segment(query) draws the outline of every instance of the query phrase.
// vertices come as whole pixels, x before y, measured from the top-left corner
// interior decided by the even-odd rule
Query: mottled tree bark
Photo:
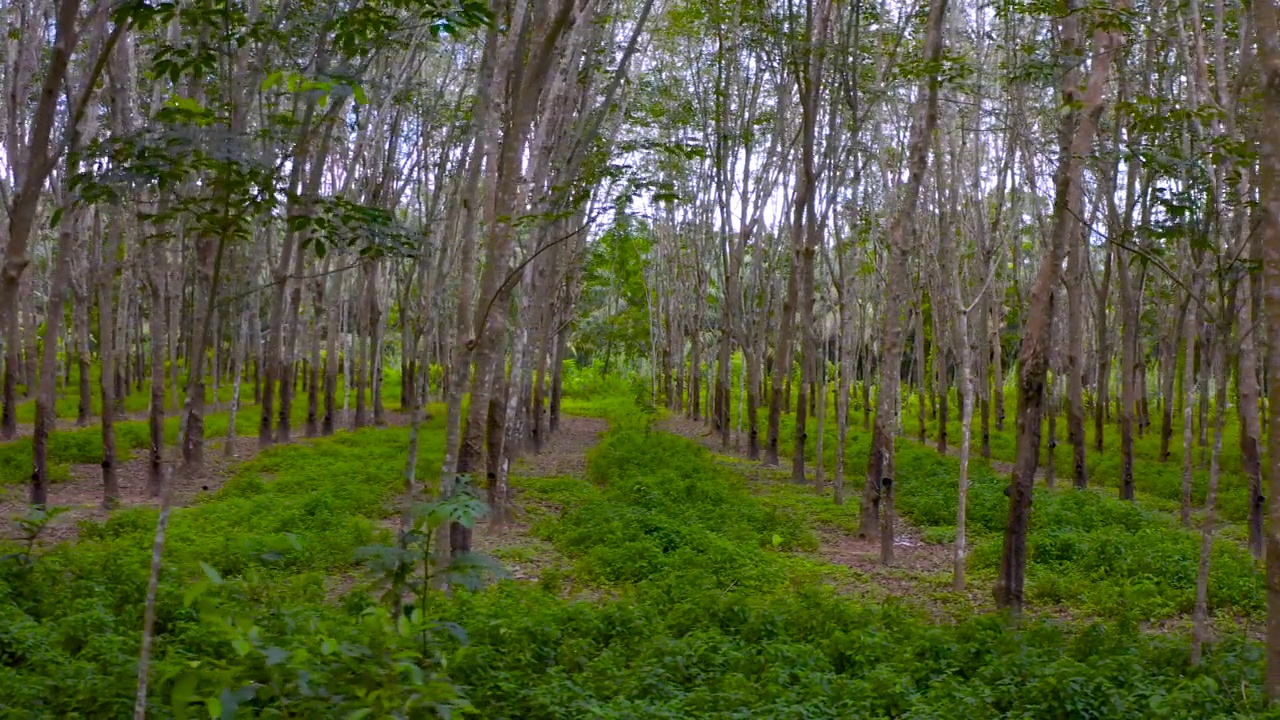
[[[926,66],[931,68],[922,88],[921,99],[912,117],[907,154],[908,179],[889,231],[889,254],[881,335],[883,339],[875,425],[860,509],[860,537],[879,537],[881,544],[881,562],[887,564],[893,560],[893,476],[894,432],[898,422],[898,400],[903,349],[906,267],[910,228],[915,219],[921,186],[928,163],[930,140],[937,122],[939,85],[937,67],[943,46],[943,21],[946,14],[947,0],[931,0],[925,42]]]

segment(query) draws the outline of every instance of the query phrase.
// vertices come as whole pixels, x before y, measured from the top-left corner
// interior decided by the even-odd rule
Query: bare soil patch
[[[558,514],[561,508],[546,507],[518,487],[513,487],[511,517],[503,525],[495,525],[486,520],[478,523],[473,540],[473,548],[477,551],[494,557],[515,579],[536,582],[550,569],[563,570],[569,563],[551,544],[531,535],[532,520],[539,515]],[[607,421],[597,418],[570,416],[562,416],[559,427],[539,453],[526,455],[518,460],[515,469],[516,475],[533,478],[556,477],[574,477],[586,480],[586,455],[599,441],[601,434],[608,429]]]
[[[69,508],[48,524],[41,535],[42,544],[53,544],[77,539],[79,522],[83,520],[105,521],[111,512],[102,507],[103,491],[101,466],[97,464],[70,465],[68,481],[50,484],[49,507]],[[178,451],[172,446],[166,447],[166,458],[174,463],[170,478],[173,508],[191,505],[202,495],[218,491],[233,474],[238,465],[255,457],[260,451],[257,436],[237,436],[233,439],[232,454],[226,454],[226,438],[206,438],[204,467],[195,473],[184,472],[173,458]],[[150,459],[145,450],[136,450],[129,458],[119,462],[116,469],[120,492],[117,509],[160,506],[160,499],[150,496],[147,485]],[[18,530],[9,520],[24,513],[28,508],[29,488],[24,483],[0,487],[0,537],[14,537]],[[409,423],[409,413],[387,407],[383,420],[376,427],[403,426]],[[297,427],[292,429],[294,441],[304,439],[305,427]],[[122,420],[146,419],[145,412],[121,416]],[[350,418],[342,416],[340,428],[351,429]],[[371,420],[367,427],[375,427]]]
[[[96,464],[77,464],[70,467],[68,481],[49,485],[49,507],[69,508],[48,524],[41,537],[43,542],[50,543],[75,540],[78,534],[78,523],[83,520],[105,521],[111,512],[102,507],[103,491],[101,466]],[[200,496],[218,490],[230,477],[238,464],[256,455],[258,451],[257,438],[242,436],[234,438],[234,454],[228,457],[225,451],[225,439],[206,442],[204,468],[194,473],[185,472],[175,463],[169,479],[174,507],[190,505]],[[119,486],[119,501],[117,509],[160,506],[160,499],[151,496],[148,489],[150,459],[145,452],[135,452],[129,459],[119,462],[116,469]],[[0,517],[7,519],[20,515],[28,509],[29,489],[26,485],[11,485],[0,489]],[[3,530],[4,537],[12,537],[17,528],[6,526]]]
[[[586,453],[599,442],[600,435],[609,429],[607,421],[598,418],[571,416],[562,416],[559,426],[539,453],[531,453],[519,458],[515,468],[516,474],[528,477],[561,477],[565,476],[586,477]]]

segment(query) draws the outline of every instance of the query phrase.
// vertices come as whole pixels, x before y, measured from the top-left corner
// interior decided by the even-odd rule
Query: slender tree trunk
[[[1097,291],[1097,306],[1095,318],[1097,362],[1096,375],[1096,396],[1094,408],[1095,451],[1101,454],[1105,446],[1105,425],[1109,400],[1110,372],[1110,338],[1108,325],[1107,301],[1109,293],[1114,251],[1109,249],[1105,255],[1103,277]]]
[[[114,420],[116,406],[113,387],[115,347],[113,313],[113,290],[116,260],[123,230],[121,221],[113,214],[110,224],[111,237],[103,258],[99,259],[100,272],[98,285],[99,335],[101,372],[99,380],[101,407],[100,419],[103,449],[103,459],[101,463],[103,482],[103,508],[113,509],[118,503],[119,490],[116,463],[116,442]],[[103,241],[100,215],[95,212],[95,248],[101,248]]]
[[[759,423],[758,413],[759,407],[759,399],[758,390],[761,385],[761,362],[758,355],[754,349],[749,349],[744,355],[744,361],[746,365],[746,407],[747,457],[751,460],[760,460]]]
[[[1085,412],[1083,396],[1084,376],[1084,269],[1087,262],[1087,243],[1084,229],[1075,224],[1069,237],[1066,273],[1066,294],[1068,303],[1066,336],[1067,426],[1068,439],[1072,447],[1072,479],[1076,488],[1085,488],[1088,484],[1086,457]]]
[[[151,308],[148,321],[151,338],[151,361],[150,402],[148,413],[148,424],[150,443],[148,474],[148,492],[153,497],[159,497],[163,489],[163,462],[165,407],[165,355],[168,325],[165,313],[164,283],[167,271],[164,261],[164,252],[159,241],[153,241],[150,248],[149,257],[151,265],[146,280]]]
[[[852,312],[849,306],[851,290],[847,285],[840,295],[840,319],[841,327],[838,340],[839,375],[836,399],[836,411],[837,433],[835,467],[833,480],[835,505],[843,505],[845,501],[845,475],[846,449],[849,426],[850,397],[852,392],[853,360],[853,333]]]
[[[563,393],[563,365],[566,360],[567,350],[568,331],[567,327],[561,329],[557,334],[555,342],[551,372],[551,387],[548,411],[548,430],[552,435],[558,430],[561,414],[561,404]]]
[[[224,454],[228,457],[234,457],[235,453],[236,429],[237,416],[240,406],[242,378],[244,372],[243,367],[245,359],[245,344],[248,333],[249,315],[247,309],[242,314],[240,328],[235,340],[235,347],[232,362],[232,368],[233,386],[229,412],[228,428],[224,446]]]
[[[1228,371],[1225,365],[1225,345],[1229,338],[1228,322],[1223,323],[1213,348],[1214,355],[1209,371],[1216,381],[1215,413],[1216,419],[1207,493],[1205,503],[1193,620],[1191,665],[1198,666],[1202,660],[1203,645],[1211,640],[1207,624],[1207,602],[1209,573],[1213,536],[1216,524],[1216,503],[1220,472],[1220,460],[1225,422],[1227,398],[1226,387]]]
[[[1181,330],[1183,326],[1182,315],[1189,311],[1185,304],[1176,318],[1174,326],[1162,336],[1160,344],[1161,420],[1160,445],[1160,462],[1167,462],[1171,456],[1171,445],[1173,434],[1173,417],[1174,405],[1173,400],[1176,390],[1178,348]]]
[[[76,211],[69,206],[69,196],[63,204],[56,253],[55,265],[47,305],[38,391],[36,401],[35,425],[33,435],[33,471],[31,489],[31,504],[42,508],[47,504],[49,483],[48,452],[49,437],[56,421],[56,396],[57,352],[63,321],[63,308],[70,284],[71,262],[75,233]],[[69,194],[69,189],[63,188],[63,195]]]
[[[93,414],[92,401],[92,355],[90,335],[90,323],[91,303],[89,289],[92,279],[81,277],[73,279],[75,302],[73,317],[78,368],[78,404],[77,427],[87,427]],[[80,255],[80,261],[84,262],[84,256]],[[160,371],[163,373],[163,362]]]
[[[3,408],[0,412],[0,439],[9,440],[17,437],[16,407],[18,402],[17,391],[19,356],[19,328],[17,311],[6,313],[7,318],[0,318],[0,322],[6,322],[4,356],[3,393]]]
[[[1194,443],[1194,365],[1197,342],[1197,314],[1189,309],[1184,318],[1184,328],[1183,332],[1185,347],[1184,355],[1182,388],[1183,392],[1183,466],[1181,489],[1181,521],[1184,526],[1190,527],[1192,495]],[[1201,287],[1200,279],[1193,272],[1192,283],[1192,292],[1197,293]]]
[[[1249,498],[1249,547],[1255,558],[1263,558],[1263,508],[1265,500],[1263,494],[1260,446],[1261,431],[1259,413],[1260,394],[1257,371],[1257,354],[1253,331],[1254,321],[1252,311],[1252,285],[1258,281],[1252,277],[1246,277],[1240,283],[1241,296],[1238,300],[1240,331],[1238,381],[1238,411],[1240,418],[1240,435],[1241,469],[1248,480]],[[1224,423],[1219,419],[1219,427]]]
[[[1063,115],[1059,162],[1056,174],[1053,227],[1045,257],[1032,288],[1020,357],[1017,453],[1010,489],[1009,518],[1006,528],[1000,572],[994,594],[998,605],[1019,616],[1023,606],[1026,563],[1026,546],[1032,491],[1038,459],[1049,348],[1052,336],[1053,296],[1073,219],[1068,208],[1079,206],[1082,172],[1080,158],[1089,152],[1103,105],[1103,92],[1109,76],[1113,50],[1123,41],[1120,34],[1100,27],[1094,31],[1096,49],[1083,99],[1077,99],[1078,79],[1074,71],[1064,74],[1063,91],[1069,108],[1081,100],[1082,110]],[[1063,63],[1070,63],[1076,51],[1079,17],[1070,16],[1063,20]]]
[[[370,351],[372,420],[375,426],[386,426],[385,405],[382,395],[385,336],[389,313],[381,307],[375,294],[372,299],[372,346]],[[380,264],[375,264],[373,275],[375,288],[378,283]]]
[[[184,466],[188,473],[203,467],[204,435],[204,358],[212,328],[212,316],[215,309],[227,239],[226,234],[215,238],[201,238],[197,240],[197,282],[196,321],[192,335],[191,354],[188,364],[188,373],[182,437],[182,447]]]
[[[296,393],[296,377],[298,372],[297,346],[299,333],[303,318],[302,304],[303,300],[303,280],[300,279],[305,269],[304,254],[300,251],[295,254],[291,286],[288,295],[287,320],[280,350],[279,374],[280,396],[280,407],[278,424],[275,441],[281,443],[291,443],[293,404]]]
[[[1266,529],[1267,612],[1265,690],[1272,707],[1280,701],[1280,432],[1276,431],[1280,421],[1280,349],[1280,183],[1280,123],[1271,122],[1263,125],[1260,134],[1259,193],[1262,209],[1259,232],[1263,265],[1263,288],[1268,350],[1266,354],[1268,454],[1268,513]],[[1280,13],[1275,0],[1255,0],[1252,4],[1264,106],[1273,117],[1280,114]]]
[[[337,424],[336,407],[336,393],[338,381],[339,343],[339,324],[342,298],[341,287],[341,273],[334,275],[330,281],[329,295],[330,299],[327,315],[326,340],[326,353],[324,361],[324,414],[321,431],[324,436],[331,436],[334,432]]]
[[[145,720],[146,716],[150,663],[153,644],[159,581],[162,567],[163,552],[171,509],[170,490],[163,494],[158,522],[153,541],[152,555],[146,597],[144,603],[144,616],[137,684],[134,709],[134,720]],[[170,484],[162,482],[165,486]]]
[[[814,488],[817,493],[821,494],[825,489],[825,450],[824,446],[827,408],[827,398],[829,390],[825,381],[826,369],[826,353],[822,352],[814,361],[819,365],[815,372],[815,387],[816,405],[815,410],[817,430],[815,444]],[[822,346],[826,348],[826,340],[824,336]]]
[[[370,298],[372,287],[367,268],[363,268],[358,314],[361,316],[353,323],[356,331],[352,376],[354,376],[355,392],[355,412],[352,424],[352,429],[359,429],[368,425],[366,396],[367,382],[369,373],[368,352],[369,341],[368,337],[371,332],[372,312],[370,306]]]
[[[923,289],[916,301],[915,324],[915,361],[914,366],[918,404],[918,433],[917,442],[923,445],[928,442],[927,420],[928,416],[927,409],[928,384],[927,377],[927,353],[926,342],[924,332]]]
[[[992,376],[990,380],[995,411],[996,429],[999,433],[1004,431],[1006,408],[1004,392],[1005,379],[1004,360],[1004,352],[1001,337],[1002,314],[999,303],[994,304],[996,317],[995,328],[993,335],[993,365]]]
[[[1142,290],[1130,279],[1129,262],[1121,262],[1119,270],[1123,321],[1123,330],[1121,354],[1121,387],[1122,405],[1120,413],[1121,433],[1121,454],[1122,472],[1119,492],[1121,499],[1133,501],[1134,497],[1134,477],[1133,473],[1135,408],[1137,404],[1137,389],[1136,385],[1138,338],[1139,331],[1138,294]]]
[[[960,380],[963,391],[961,414],[961,437],[959,461],[958,499],[956,533],[953,566],[953,591],[963,592],[966,584],[967,539],[966,534],[969,481],[968,471],[970,455],[971,429],[975,389],[972,375],[968,334],[968,310],[960,306],[958,317],[958,327],[960,363]],[[958,291],[959,283],[957,278],[956,286]]]

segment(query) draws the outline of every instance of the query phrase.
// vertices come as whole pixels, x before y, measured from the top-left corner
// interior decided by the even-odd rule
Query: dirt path
[[[880,563],[881,549],[878,541],[870,542],[841,527],[815,522],[813,528],[819,542],[815,557],[850,572],[839,584],[839,590],[880,602],[895,600],[919,607],[941,621],[989,608],[994,604],[989,593],[971,590],[960,594],[954,593],[951,587],[953,549],[950,544],[926,543],[921,532],[900,516],[896,521],[893,564],[887,567]],[[791,486],[789,458],[778,468],[767,467],[746,458],[746,439],[741,433],[731,433],[729,449],[724,448],[719,437],[704,422],[672,415],[656,424],[657,429],[688,438],[707,447],[731,470],[748,480],[760,492],[767,495],[772,487]],[[858,484],[853,491],[860,485],[860,478],[854,476],[850,481]]]
[[[585,477],[587,462],[586,455],[599,441],[601,434],[608,430],[608,422],[598,418],[565,416],[561,418],[560,426],[540,453],[526,455],[518,460],[515,469],[516,474],[527,477],[557,477],[566,476]]]
[[[608,422],[597,418],[564,416],[557,431],[539,453],[526,455],[516,462],[512,487],[512,518],[503,526],[494,526],[486,520],[478,522],[473,539],[473,549],[496,559],[515,579],[534,582],[541,580],[551,571],[564,575],[572,564],[549,543],[534,536],[530,530],[539,517],[559,514],[563,509],[542,503],[520,488],[520,478],[553,478],[570,477],[586,480],[587,454],[599,441],[600,435],[608,429]]]
[[[111,513],[101,507],[103,492],[101,467],[97,464],[74,464],[69,467],[69,479],[49,486],[49,507],[68,509],[50,522],[41,535],[41,542],[48,544],[76,540],[81,520],[105,521]],[[171,476],[173,507],[187,507],[203,494],[217,491],[234,473],[237,466],[253,459],[260,452],[257,436],[236,436],[231,456],[226,455],[226,438],[207,438],[205,445],[205,467],[192,475],[175,467]],[[159,499],[150,496],[147,486],[150,461],[146,449],[138,449],[128,459],[118,463],[119,509],[159,506]],[[10,520],[25,513],[29,507],[29,486],[23,483],[0,486],[0,537],[13,538],[19,529]],[[387,408],[382,427],[408,425],[408,414]],[[304,439],[301,428],[295,428],[295,440]],[[176,447],[166,445],[167,455],[176,454]]]
[[[94,464],[76,464],[69,467],[69,480],[49,485],[49,507],[68,508],[47,526],[41,537],[44,543],[54,543],[74,540],[78,534],[78,523],[83,520],[105,521],[110,513],[101,506],[103,494],[101,466]],[[216,491],[230,478],[236,466],[258,455],[257,438],[242,436],[235,439],[234,456],[228,457],[225,452],[225,440],[210,441],[206,444],[205,467],[194,475],[174,469],[170,479],[173,492],[172,501],[175,507],[187,506],[203,493]],[[150,496],[147,486],[150,460],[145,452],[135,452],[131,458],[118,464],[119,509],[159,506],[159,499]],[[0,518],[9,519],[22,514],[28,509],[29,489],[24,483],[0,487]],[[7,537],[12,537],[16,529],[10,524],[1,531]]]

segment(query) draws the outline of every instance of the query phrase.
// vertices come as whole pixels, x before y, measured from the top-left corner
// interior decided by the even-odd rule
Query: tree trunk
[[[917,442],[923,445],[928,442],[927,421],[927,398],[928,394],[927,365],[927,352],[924,331],[923,290],[916,299],[915,326],[915,355],[914,370],[918,403],[918,433]]]
[[[1181,521],[1184,526],[1190,527],[1192,495],[1194,442],[1194,392],[1195,388],[1194,369],[1197,341],[1197,313],[1189,308],[1184,318],[1184,355],[1182,389],[1183,395],[1183,467],[1181,487]],[[1202,286],[1197,273],[1193,272],[1191,285],[1193,294],[1198,293]]]
[[[322,436],[330,436],[334,433],[337,423],[336,393],[338,382],[339,340],[339,325],[341,309],[343,300],[341,282],[342,273],[336,273],[329,281],[328,295],[330,299],[326,316],[326,354],[324,360],[324,414],[321,430]]]
[[[893,553],[893,454],[903,347],[906,271],[910,227],[914,221],[921,186],[928,163],[930,140],[937,122],[938,90],[937,67],[943,48],[942,28],[948,0],[931,0],[925,42],[926,66],[930,68],[922,97],[912,117],[908,147],[908,177],[900,206],[894,216],[889,233],[889,258],[886,273],[885,297],[881,337],[883,341],[875,425],[860,510],[860,537],[880,536],[882,564],[890,564]],[[877,530],[877,515],[881,519]]]
[[[1067,259],[1065,293],[1068,301],[1066,342],[1067,392],[1067,435],[1072,448],[1072,479],[1075,487],[1083,489],[1088,485],[1086,458],[1085,413],[1083,396],[1084,360],[1084,269],[1087,262],[1087,242],[1084,228],[1076,224],[1071,231]]]
[[[0,322],[8,323],[4,333],[5,340],[4,355],[3,394],[3,408],[0,412],[0,439],[9,440],[17,437],[16,407],[18,402],[17,391],[19,356],[19,325],[16,311],[7,313],[7,318],[0,317]]]
[[[248,334],[249,316],[247,309],[242,314],[241,322],[239,331],[236,335],[232,361],[232,370],[233,386],[229,412],[228,427],[224,445],[224,454],[228,457],[235,457],[236,424],[240,403],[246,338]]]
[[[116,444],[114,420],[116,406],[113,386],[115,345],[113,320],[115,268],[123,231],[121,220],[113,213],[110,223],[110,237],[106,250],[101,250],[104,241],[101,230],[101,215],[95,212],[95,250],[103,253],[99,258],[98,292],[99,332],[101,371],[99,381],[101,405],[100,417],[103,449],[103,459],[101,463],[103,482],[103,507],[110,510],[117,505],[119,492],[116,464]]]
[[[1251,276],[1240,280],[1240,297],[1238,301],[1240,331],[1238,381],[1238,409],[1240,420],[1241,469],[1248,481],[1249,497],[1249,547],[1255,558],[1263,558],[1263,506],[1265,500],[1263,494],[1260,449],[1261,432],[1259,414],[1260,391],[1258,381],[1256,343],[1254,339],[1252,306],[1253,284],[1259,281]],[[1218,423],[1221,429],[1223,421],[1219,418]]]
[[[781,415],[789,404],[791,395],[790,381],[794,355],[794,333],[796,306],[799,297],[801,276],[803,269],[803,244],[800,240],[803,236],[792,220],[791,254],[782,311],[779,322],[778,340],[775,348],[770,389],[767,438],[763,464],[776,467],[779,463],[779,427]],[[804,203],[798,186],[793,203],[793,214],[799,212],[794,206]]]
[[[1038,460],[1044,397],[1053,314],[1052,299],[1073,221],[1068,209],[1079,206],[1082,169],[1080,159],[1089,152],[1103,104],[1103,93],[1110,70],[1113,49],[1122,41],[1119,33],[1099,28],[1095,30],[1096,51],[1080,111],[1063,114],[1059,160],[1055,180],[1053,227],[1046,253],[1031,292],[1019,364],[1019,397],[1017,427],[1017,452],[1010,489],[1009,516],[1004,539],[1001,567],[994,594],[998,605],[1019,616],[1023,607],[1026,564],[1026,546],[1032,491]],[[1079,18],[1072,15],[1062,20],[1062,63],[1071,63],[1076,50]],[[1069,71],[1063,76],[1063,92],[1069,108],[1080,102],[1077,72]]]
[[[151,362],[150,401],[148,413],[148,425],[150,441],[148,475],[148,490],[151,497],[159,497],[162,491],[164,469],[163,462],[165,407],[165,355],[168,325],[165,315],[164,283],[167,272],[163,249],[159,240],[154,240],[149,250],[150,267],[145,279],[151,307],[148,322],[151,339]]]
[[[818,365],[815,375],[815,387],[816,405],[815,409],[816,423],[814,482],[815,491],[820,494],[825,490],[825,454],[824,441],[826,422],[828,388],[825,381],[826,369],[826,352],[824,351],[814,360]],[[823,343],[824,350],[826,343],[824,334]]]
[[[1215,412],[1216,422],[1204,513],[1193,619],[1191,664],[1196,667],[1201,661],[1204,644],[1210,640],[1207,618],[1208,583],[1213,536],[1216,523],[1216,502],[1220,472],[1220,460],[1225,422],[1227,398],[1226,387],[1228,371],[1225,365],[1225,347],[1229,337],[1229,319],[1221,325],[1213,348],[1214,356],[1210,364],[1209,374],[1213,376],[1216,382]]]
[[[92,355],[90,329],[91,300],[89,290],[91,279],[82,276],[72,279],[75,305],[73,313],[73,319],[78,370],[78,404],[77,427],[87,427],[93,414],[92,401]],[[83,263],[86,256],[80,255],[78,260]],[[163,374],[163,362],[160,370]]]
[[[568,333],[567,327],[562,327],[556,336],[551,371],[551,386],[548,413],[548,430],[552,435],[558,430],[561,416],[561,405],[563,393],[563,365],[566,360]]]
[[[44,508],[48,499],[49,472],[48,463],[48,441],[56,421],[56,386],[58,345],[63,322],[63,308],[70,284],[71,260],[74,244],[77,211],[69,206],[71,197],[65,197],[59,229],[54,270],[47,305],[38,391],[33,436],[33,471],[31,489],[31,505]],[[64,197],[69,195],[69,189],[63,188]]]
[[[1174,395],[1177,375],[1177,361],[1179,333],[1183,323],[1179,314],[1173,329],[1165,333],[1160,342],[1161,361],[1160,366],[1161,390],[1161,401],[1160,463],[1167,462],[1171,456],[1171,443],[1173,435],[1173,416],[1174,404],[1172,400]],[[1182,312],[1187,312],[1185,305]]]
[[[1141,282],[1135,284],[1131,278],[1128,261],[1120,261],[1119,266],[1120,294],[1122,306],[1123,327],[1121,355],[1121,390],[1122,404],[1120,412],[1121,436],[1121,478],[1119,493],[1121,499],[1134,501],[1134,434],[1135,410],[1137,403],[1137,352],[1140,317],[1138,307]]]
[[[1280,702],[1280,432],[1275,431],[1280,423],[1280,355],[1280,289],[1280,154],[1280,123],[1271,122],[1263,125],[1260,134],[1259,193],[1262,209],[1259,232],[1263,265],[1263,288],[1268,350],[1266,357],[1268,420],[1268,514],[1266,530],[1267,618],[1265,687],[1268,699],[1273,706]],[[1264,106],[1272,118],[1280,115],[1280,13],[1275,0],[1256,0],[1252,4]]]
[[[192,335],[191,355],[189,359],[182,439],[182,448],[185,470],[190,474],[203,467],[204,435],[204,358],[212,328],[212,317],[215,310],[227,238],[223,233],[217,238],[202,237],[197,240],[197,266],[196,321]]]
[[[966,583],[966,559],[967,553],[966,538],[967,504],[969,485],[968,468],[969,464],[973,400],[975,389],[972,377],[967,319],[969,310],[959,307],[958,322],[960,365],[960,380],[963,391],[961,414],[961,441],[960,445],[957,518],[953,566],[953,591],[963,593]],[[957,268],[957,298],[959,289],[958,272]]]
[[[1095,319],[1097,363],[1096,374],[1096,395],[1094,409],[1095,451],[1101,454],[1105,446],[1105,425],[1109,403],[1110,369],[1110,336],[1108,326],[1107,301],[1109,294],[1114,250],[1108,249],[1105,254],[1103,277],[1098,287]]]

